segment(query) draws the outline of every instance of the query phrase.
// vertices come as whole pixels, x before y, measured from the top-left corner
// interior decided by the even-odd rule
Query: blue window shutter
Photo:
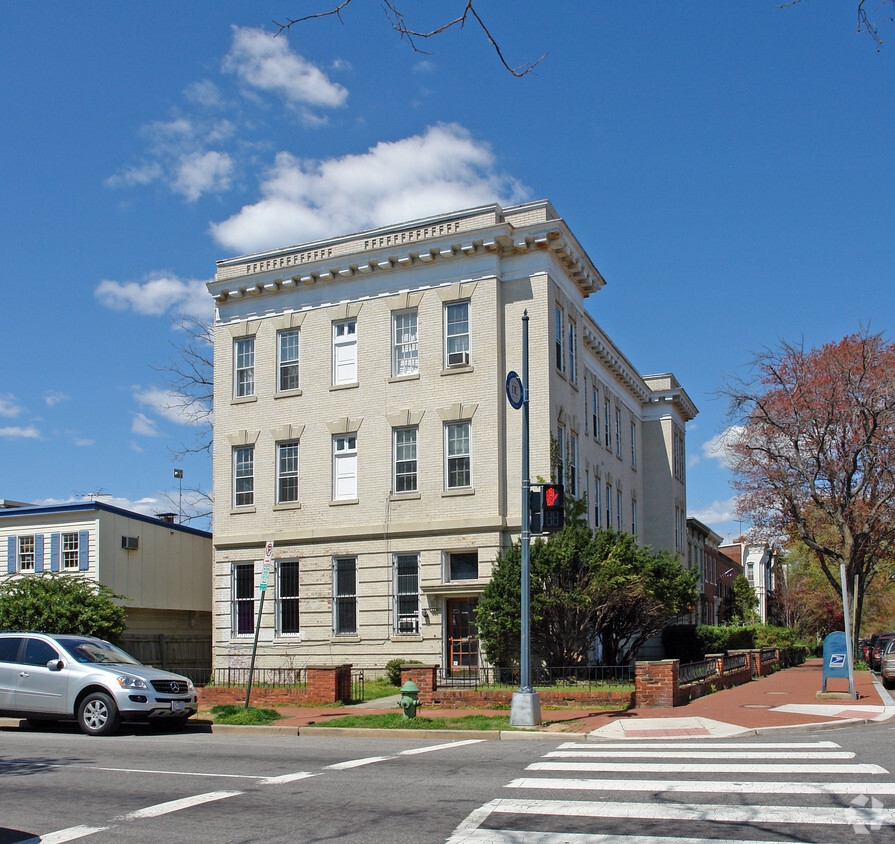
[[[13,574],[17,571],[16,548],[16,536],[8,536],[8,550],[7,571],[9,574]]]
[[[42,572],[44,569],[44,536],[38,533],[35,537],[35,572]]]
[[[80,571],[86,571],[89,566],[89,535],[88,531],[79,531],[79,543],[78,548],[79,552],[78,559],[79,563],[78,567]]]
[[[51,534],[50,567],[51,571],[55,572],[59,572],[60,568],[60,546],[61,534],[56,533]]]

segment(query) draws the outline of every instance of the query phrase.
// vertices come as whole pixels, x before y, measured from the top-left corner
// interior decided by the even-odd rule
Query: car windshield
[[[57,640],[71,655],[77,662],[82,663],[137,665],[142,665],[139,661],[122,650],[107,642],[91,639],[71,638]]]

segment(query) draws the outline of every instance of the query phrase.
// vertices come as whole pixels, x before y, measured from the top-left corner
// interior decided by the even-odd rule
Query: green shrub
[[[406,664],[423,664],[417,660],[410,660],[399,658],[395,658],[386,663],[386,673],[391,684],[397,687],[401,687],[401,665]]]
[[[696,629],[696,635],[700,643],[700,647],[703,655],[708,654],[724,653],[731,650],[747,649],[756,647],[755,642],[755,630],[753,625],[735,626],[699,625]]]

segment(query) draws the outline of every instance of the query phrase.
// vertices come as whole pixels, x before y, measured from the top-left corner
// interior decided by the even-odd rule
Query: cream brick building
[[[521,528],[521,413],[510,407],[505,394],[507,372],[521,370],[522,313],[530,315],[530,477],[550,478],[561,463],[567,492],[587,497],[589,522],[635,532],[645,544],[684,553],[686,532],[685,423],[698,412],[672,374],[642,377],[585,310],[585,300],[605,282],[567,225],[545,200],[503,209],[492,205],[279,250],[220,261],[209,289],[216,302],[214,407],[214,636],[216,668],[247,666],[258,612],[265,541],[274,541],[274,559],[261,620],[257,666],[280,667],[346,663],[379,669],[395,657],[437,662],[447,669],[480,664],[473,612],[497,554],[518,538]]]

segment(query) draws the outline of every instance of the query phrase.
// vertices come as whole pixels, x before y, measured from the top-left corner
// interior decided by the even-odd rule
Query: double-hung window
[[[243,337],[235,339],[234,344],[234,398],[241,398],[255,395],[254,363],[255,353],[255,337]]]
[[[277,479],[276,498],[277,504],[295,503],[299,501],[299,445],[297,441],[277,443],[276,449],[277,455]]]
[[[20,536],[18,539],[18,567],[19,571],[33,571],[35,568],[35,541],[34,536]]]
[[[592,429],[593,437],[599,442],[600,431],[599,420],[599,393],[596,387],[592,387],[592,394],[591,408],[592,420]]]
[[[277,385],[278,392],[284,392],[298,389],[300,385],[299,376],[300,329],[295,328],[278,332],[277,359],[278,376]]]
[[[631,444],[631,467],[637,469],[637,456],[636,433],[636,426],[634,422],[631,422],[630,428]]]
[[[357,498],[358,465],[357,438],[355,434],[333,436],[333,500],[352,500]]]
[[[469,301],[464,301],[444,305],[445,367],[452,367],[469,365],[470,337],[469,312]]]
[[[233,565],[232,604],[232,629],[233,635],[240,636],[253,634],[255,625],[254,586],[254,563],[238,563]]]
[[[570,383],[575,385],[577,377],[576,355],[577,339],[576,324],[570,319],[568,322],[568,356],[567,375]]]
[[[278,632],[282,635],[292,635],[300,633],[299,616],[299,561],[281,561],[278,565],[277,592],[278,602],[277,612],[278,624]]]
[[[392,315],[393,338],[392,363],[392,376],[410,375],[419,373],[418,322],[417,310],[396,313]]]
[[[393,490],[395,494],[418,492],[418,457],[417,453],[418,433],[418,427],[394,428],[393,437]]]
[[[622,455],[621,428],[621,410],[616,406],[615,413],[615,424],[616,446],[616,455],[621,458]]]
[[[61,537],[62,541],[62,561],[64,569],[75,569],[79,568],[79,535],[76,531],[72,533],[63,533]]]
[[[611,449],[612,443],[611,421],[610,417],[611,413],[611,403],[609,397],[604,397],[604,444],[607,449]]]
[[[357,560],[353,557],[338,557],[333,559],[333,598],[332,602],[333,614],[332,626],[334,635],[352,635],[357,633]]]
[[[637,534],[637,499],[632,497],[631,502],[631,531],[633,535]]]
[[[578,438],[576,434],[570,434],[569,457],[568,461],[569,465],[568,476],[570,494],[576,498],[578,495]]]
[[[594,520],[596,528],[600,528],[602,516],[601,509],[601,479],[596,476],[594,483]]]
[[[234,497],[233,504],[237,507],[254,505],[254,446],[241,446],[233,449],[233,483]]]
[[[555,455],[555,483],[565,483],[566,477],[566,434],[565,430],[562,426],[558,426]]]
[[[420,601],[419,596],[419,554],[395,554],[393,558],[394,576],[394,606],[393,610],[394,630],[395,634],[418,634],[420,629],[419,618]]]
[[[564,316],[562,308],[555,306],[555,324],[554,328],[555,350],[555,361],[556,369],[560,372],[564,372]]]
[[[470,421],[450,423],[445,425],[445,485],[447,489],[455,489],[468,488],[472,486],[471,473]]]
[[[619,488],[616,493],[616,506],[617,528],[619,531],[623,530],[623,499],[622,490]]]
[[[613,525],[612,518],[612,486],[608,481],[605,486],[605,523],[607,529],[611,529]]]
[[[345,321],[334,322],[332,328],[332,337],[333,385],[353,384],[357,382],[357,364],[358,360],[357,337],[357,320],[343,320]]]

